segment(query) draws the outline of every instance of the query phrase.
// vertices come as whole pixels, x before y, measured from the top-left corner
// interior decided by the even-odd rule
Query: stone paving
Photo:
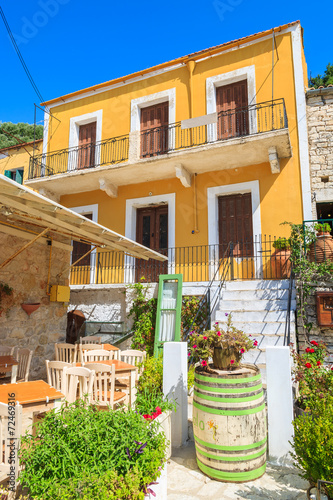
[[[189,434],[190,438],[187,443],[182,447],[174,450],[172,456],[168,463],[168,467],[167,471],[168,477],[168,500],[192,500],[196,499],[201,500],[205,499],[224,500],[241,500],[245,499],[254,500],[307,500],[306,491],[309,485],[307,481],[303,480],[298,474],[297,470],[291,467],[276,466],[268,463],[266,473],[260,478],[254,481],[242,484],[228,483],[224,483],[210,479],[201,472],[196,464],[195,451],[192,428],[192,422],[189,420]]]

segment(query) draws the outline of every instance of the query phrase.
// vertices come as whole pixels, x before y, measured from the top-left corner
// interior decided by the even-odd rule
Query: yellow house
[[[42,147],[43,139],[34,141],[15,145],[0,149],[0,174],[3,174],[9,178],[21,184],[25,182],[29,177],[29,161],[34,155],[39,155],[42,151]]]
[[[134,260],[119,252],[93,252],[82,258],[72,273],[72,283],[124,283],[133,282],[143,276],[150,281],[156,281],[159,273],[183,273],[185,282],[207,281],[213,277],[219,258],[231,256],[233,260],[228,270],[228,277],[245,278],[276,278],[270,264],[274,238],[289,235],[288,227],[279,225],[284,221],[300,222],[304,219],[311,219],[311,207],[305,95],[307,72],[303,48],[302,29],[298,21],[184,56],[148,69],[47,101],[43,104],[51,114],[45,113],[43,150],[31,160],[27,185],[48,194],[63,204],[113,230],[168,255],[168,264]],[[84,243],[74,246],[73,262],[91,248]]]

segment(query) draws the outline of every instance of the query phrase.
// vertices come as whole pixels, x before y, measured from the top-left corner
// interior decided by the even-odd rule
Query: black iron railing
[[[160,249],[160,252],[168,256],[167,263],[151,259],[147,261],[128,256],[119,251],[108,252],[102,251],[90,254],[90,265],[84,265],[76,264],[71,271],[71,284],[117,284],[139,282],[143,277],[146,282],[158,282],[159,274],[183,274],[183,282],[209,282],[214,276],[220,267],[227,248],[230,249],[228,270],[225,280],[241,279],[245,280],[260,279],[280,279],[289,277],[288,266],[281,264],[281,251],[278,256],[273,245],[277,238],[263,235],[242,241],[230,242],[223,244]],[[289,259],[289,252],[282,252],[282,258]],[[72,262],[76,261],[80,256],[72,255]],[[217,281],[221,278],[217,277]]]
[[[183,122],[179,122],[149,129],[141,132],[140,143],[140,157],[144,158],[162,155],[180,150],[231,139],[283,129],[288,127],[284,98],[255,104],[233,110],[220,112],[217,116],[217,122],[207,125],[185,128]],[[94,143],[55,151],[45,154],[37,155],[30,159],[29,179],[52,175],[105,165],[110,165],[128,161],[129,145],[129,134]]]

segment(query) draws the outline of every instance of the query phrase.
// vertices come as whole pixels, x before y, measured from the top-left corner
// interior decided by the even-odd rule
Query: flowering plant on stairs
[[[199,334],[194,332],[190,332],[189,337],[189,355],[193,358],[195,362],[199,361],[204,371],[209,371],[209,358],[213,358],[213,368],[224,370],[233,370],[239,367],[243,354],[258,345],[257,341],[252,339],[241,330],[237,329],[232,323],[232,315],[226,313],[227,318],[228,317],[225,330],[221,329],[218,321],[214,326],[212,330],[207,330]]]

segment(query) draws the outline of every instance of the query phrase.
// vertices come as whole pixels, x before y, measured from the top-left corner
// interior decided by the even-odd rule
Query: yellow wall
[[[281,173],[272,175],[269,163],[228,170],[215,171],[197,176],[198,220],[199,233],[191,234],[194,227],[193,186],[185,189],[178,179],[165,180],[120,186],[118,190],[118,197],[113,199],[101,191],[95,191],[63,196],[60,202],[66,206],[72,207],[99,203],[99,222],[120,233],[125,233],[125,209],[126,199],[146,197],[150,192],[154,195],[176,193],[176,246],[207,245],[208,238],[207,188],[217,186],[259,180],[260,188],[261,230],[263,234],[278,236],[289,235],[288,227],[279,225],[284,221],[300,222],[302,218],[302,205],[300,167],[298,144],[298,127],[296,117],[296,108],[291,33],[276,35],[276,42],[278,54],[274,69],[274,99],[285,98],[292,153],[292,158],[280,160]],[[130,120],[131,100],[176,87],[176,121],[190,118],[189,71],[185,65],[179,69],[137,82],[68,103],[52,106],[52,114],[61,120],[61,124],[50,117],[49,132],[49,151],[68,147],[70,118],[103,109],[102,139],[128,134],[130,130]],[[256,103],[272,100],[272,40],[270,39],[210,58],[196,64],[193,75],[193,116],[200,116],[206,114],[206,78],[222,74],[251,65],[255,65],[256,93]],[[306,70],[305,60],[302,55],[304,65]]]
[[[4,158],[0,159],[0,174],[4,174],[4,170],[12,170],[17,169],[24,168],[23,182],[28,178],[29,166],[30,155],[33,156],[33,145],[27,145],[23,147],[19,146],[14,148],[4,149],[1,150],[0,155],[3,153],[9,155]],[[38,154],[42,152],[42,141],[38,141],[36,144],[35,154]]]

